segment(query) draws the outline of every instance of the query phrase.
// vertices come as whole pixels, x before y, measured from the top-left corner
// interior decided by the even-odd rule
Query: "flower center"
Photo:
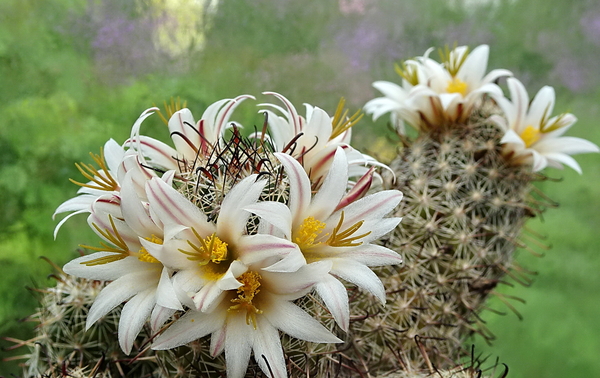
[[[524,142],[526,147],[528,148],[539,140],[542,134],[538,129],[531,125],[528,125],[520,135],[521,138]]]
[[[159,263],[161,262],[154,257],[142,246],[142,247],[138,253],[138,258],[140,261],[152,263]],[[155,244],[159,244],[161,245],[163,244],[163,240],[155,235],[151,235],[151,237],[144,238],[147,240]]]
[[[256,328],[256,315],[264,312],[256,308],[252,301],[256,294],[260,292],[259,288],[261,284],[259,281],[262,277],[257,272],[249,271],[236,278],[243,284],[237,290],[237,298],[232,299],[231,302],[236,303],[227,310],[230,312],[234,312],[246,311],[246,322],[249,326],[251,322],[255,330]]]
[[[365,221],[360,221],[342,231],[342,226],[344,222],[344,213],[342,210],[338,223],[331,233],[323,236],[329,235],[328,239],[324,242],[315,242],[315,239],[319,237],[327,224],[317,220],[311,216],[307,217],[299,227],[294,241],[299,247],[307,259],[318,260],[327,256],[323,255],[317,250],[312,248],[321,244],[326,244],[332,247],[352,247],[361,245],[363,241],[358,241],[371,233],[371,231],[359,235],[355,235]]]
[[[293,241],[299,246],[302,251],[320,243],[315,243],[315,239],[319,236],[323,229],[326,225],[325,223],[317,220],[314,217],[310,216],[305,219],[298,229],[297,234]]]
[[[187,255],[189,260],[194,261],[198,261],[199,265],[203,266],[211,262],[217,264],[227,259],[227,248],[228,244],[222,241],[221,239],[217,237],[215,233],[204,238],[201,237],[193,227],[192,230],[197,239],[201,245],[197,245],[188,240],[187,243],[192,249],[192,251],[187,251],[179,248],[179,251]]]
[[[446,91],[449,93],[458,93],[462,95],[463,97],[466,95],[468,88],[468,84],[456,77],[454,77],[448,84]]]

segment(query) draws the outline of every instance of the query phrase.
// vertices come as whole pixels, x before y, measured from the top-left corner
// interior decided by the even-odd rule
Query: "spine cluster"
[[[464,349],[467,338],[476,333],[490,341],[493,336],[479,317],[490,295],[496,295],[510,306],[510,300],[495,290],[497,284],[506,283],[507,275],[522,283],[528,283],[528,272],[514,261],[515,249],[524,245],[520,237],[525,221],[541,213],[548,203],[535,198],[532,183],[542,177],[526,167],[507,164],[501,152],[500,140],[501,134],[497,126],[487,121],[489,114],[475,114],[465,123],[420,134],[417,139],[402,146],[399,155],[390,165],[396,174],[395,181],[390,178],[390,185],[404,193],[404,200],[396,211],[403,216],[402,222],[383,242],[386,246],[399,252],[404,258],[404,265],[397,267],[387,267],[382,275],[388,301],[385,308],[377,308],[359,300],[355,307],[362,309],[365,320],[352,322],[355,355],[370,356],[369,365],[381,372],[403,369],[409,371],[426,371],[429,363],[439,368],[448,368],[469,352]]]

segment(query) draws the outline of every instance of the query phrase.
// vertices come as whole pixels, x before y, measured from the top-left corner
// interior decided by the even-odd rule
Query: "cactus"
[[[385,245],[399,252],[405,259],[402,267],[387,268],[381,274],[387,293],[388,304],[383,308],[376,308],[360,299],[355,308],[363,310],[366,321],[352,323],[357,355],[370,356],[375,360],[368,364],[383,372],[399,368],[410,370],[426,368],[421,346],[427,350],[437,368],[449,368],[468,352],[462,348],[466,339],[476,332],[491,341],[492,336],[479,316],[490,294],[501,295],[494,290],[507,274],[528,285],[528,272],[514,261],[515,249],[523,246],[519,237],[526,220],[539,214],[552,202],[534,198],[532,182],[544,178],[526,167],[510,165],[502,155],[500,146],[501,130],[488,120],[493,107],[488,103],[487,112],[474,114],[467,122],[421,133],[412,143],[405,138],[398,156],[390,165],[396,174],[395,181],[389,177],[388,184],[404,192],[404,200],[396,212],[404,217],[398,228],[384,241]]]

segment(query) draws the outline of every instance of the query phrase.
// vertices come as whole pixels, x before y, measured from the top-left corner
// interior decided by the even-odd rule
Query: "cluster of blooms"
[[[598,146],[580,138],[561,136],[576,122],[576,117],[569,113],[551,117],[555,100],[554,88],[547,86],[543,87],[530,104],[528,95],[522,83],[511,75],[510,71],[502,69],[493,70],[486,75],[489,50],[488,45],[480,45],[471,51],[464,45],[441,54],[441,64],[430,58],[431,48],[424,55],[404,62],[401,67],[396,65],[396,70],[402,78],[402,85],[380,80],[372,85],[386,96],[374,99],[365,104],[365,111],[376,119],[386,113],[391,113],[392,121],[401,133],[405,133],[405,122],[417,129],[429,130],[467,121],[472,113],[485,99],[493,99],[502,114],[490,118],[505,132],[501,142],[504,146],[504,153],[512,163],[531,165],[534,173],[548,166],[562,168],[562,163],[581,173],[580,167],[570,155],[579,153],[600,152]],[[501,88],[495,82],[502,77],[506,77],[511,99],[505,97]]]
[[[151,347],[158,350],[173,348],[210,334],[210,352],[214,357],[225,351],[228,377],[243,377],[251,354],[266,375],[280,377],[287,376],[279,330],[293,337],[313,342],[334,343],[342,341],[296,304],[295,300],[313,291],[317,294],[342,330],[348,330],[350,317],[347,290],[342,280],[360,287],[385,303],[385,287],[369,267],[402,263],[396,252],[371,243],[397,226],[401,218],[386,217],[400,202],[402,195],[398,190],[386,190],[366,195],[373,181],[375,160],[349,146],[351,128],[359,116],[346,117],[341,105],[333,118],[317,107],[307,106],[307,118],[301,116],[287,99],[277,93],[270,93],[284,105],[261,104],[268,128],[247,138],[240,136],[237,123],[228,121],[232,113],[242,101],[253,97],[246,95],[219,101],[208,107],[197,123],[188,109],[173,105],[165,118],[174,147],[139,133],[142,122],[159,109],[146,110],[133,125],[130,138],[122,145],[109,139],[100,155],[92,155],[96,165],[76,165],[89,182],[80,184],[79,195],[61,204],[55,213],[71,212],[57,226],[55,234],[65,221],[76,214],[89,213],[88,223],[102,240],[100,247],[85,247],[96,252],[75,259],[64,266],[65,273],[89,279],[111,281],[98,295],[87,316],[87,328],[125,301],[118,326],[119,343],[125,353],[130,354],[137,335],[149,319],[152,331],[159,334]]]

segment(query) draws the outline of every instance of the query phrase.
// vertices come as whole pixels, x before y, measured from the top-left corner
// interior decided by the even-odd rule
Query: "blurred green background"
[[[78,243],[96,243],[82,216],[67,223],[54,241],[52,213],[59,204],[74,195],[77,189],[67,178],[81,179],[73,163],[89,160],[88,152],[97,152],[109,137],[123,143],[138,115],[147,108],[179,95],[198,117],[209,103],[248,92],[262,99],[261,91],[279,91],[299,107],[305,102],[333,111],[341,95],[353,111],[378,94],[370,85],[375,80],[399,81],[392,64],[424,53],[429,46],[490,44],[491,50],[489,68],[508,68],[527,86],[531,96],[545,84],[557,89],[557,111],[572,111],[580,120],[569,133],[600,144],[600,74],[600,4],[595,0],[509,0],[338,0],[316,1],[292,0],[141,0],[124,2],[117,0],[1,0],[0,7],[0,277],[0,335],[25,339],[31,336],[29,325],[18,320],[33,312],[37,301],[25,288],[52,285],[50,266],[38,257],[45,256],[61,265],[75,256]],[[522,250],[519,258],[523,265],[539,273],[532,287],[504,287],[501,292],[526,299],[527,304],[512,302],[524,318],[521,322],[514,314],[499,316],[489,312],[484,315],[497,339],[491,347],[475,339],[478,351],[510,366],[510,377],[600,377],[600,258],[598,254],[600,215],[600,155],[577,156],[584,172],[583,177],[572,171],[547,170],[547,174],[562,181],[540,183],[541,189],[561,205],[530,224],[531,229],[544,235],[552,248],[540,259]],[[385,119],[375,123],[365,118],[355,129],[355,144],[369,151],[382,149],[380,137],[389,135]],[[233,118],[249,125],[262,123],[253,102],[242,105]],[[144,132],[166,139],[168,134],[156,116],[144,123]],[[16,362],[0,362],[0,376],[17,372]],[[25,349],[15,352],[0,351],[2,357],[25,353]],[[506,310],[497,300],[490,306]],[[1,347],[12,345],[2,339]]]

